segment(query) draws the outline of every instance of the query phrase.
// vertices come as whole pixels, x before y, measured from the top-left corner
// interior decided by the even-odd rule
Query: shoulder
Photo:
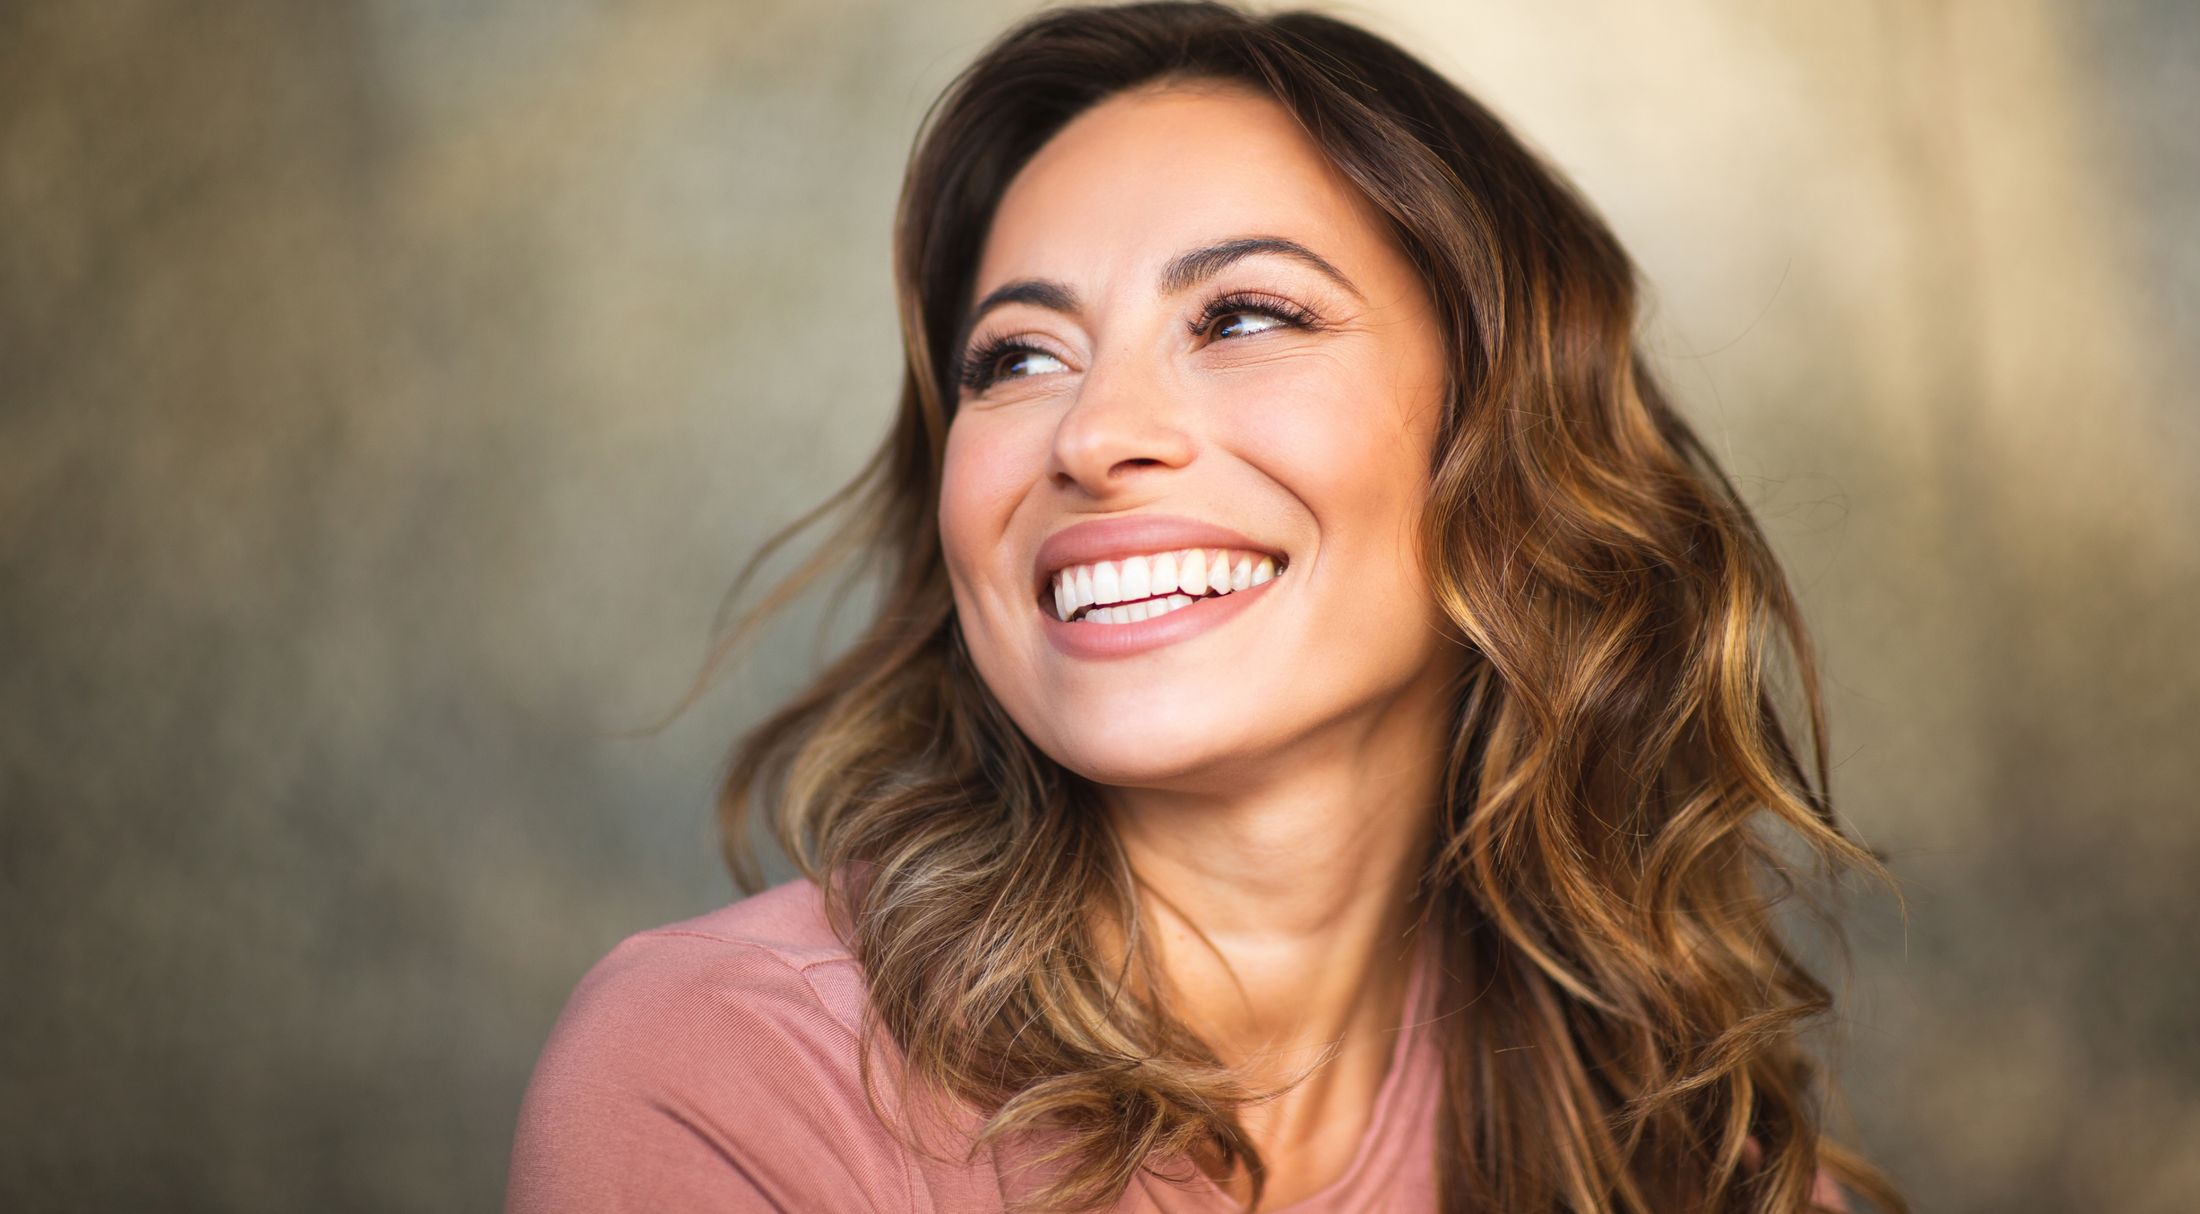
[[[580,979],[563,1019],[627,1021],[636,1016],[673,1017],[670,1027],[690,1036],[721,1014],[747,1019],[770,1012],[793,1017],[820,1031],[836,1025],[851,1036],[857,1031],[864,998],[862,978],[854,957],[827,921],[822,891],[809,879],[795,879],[697,917],[638,932],[621,941]]]
[[[861,1079],[858,1030],[864,994],[856,963],[826,921],[820,890],[800,879],[698,917],[630,935],[592,966],[577,985],[545,1044],[522,1104],[513,1150],[508,1209],[530,1211],[677,1208],[707,1204],[733,1210],[796,1208],[905,1209],[910,1180],[900,1148],[871,1110]]]

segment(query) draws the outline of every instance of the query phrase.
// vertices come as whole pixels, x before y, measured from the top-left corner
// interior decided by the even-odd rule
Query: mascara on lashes
[[[1195,337],[1208,331],[1216,321],[1236,314],[1257,313],[1282,322],[1278,327],[1311,330],[1321,327],[1315,313],[1287,299],[1266,293],[1237,291],[1220,295],[1206,303],[1195,317],[1187,321],[1187,328]],[[1021,337],[996,337],[987,339],[965,356],[958,367],[957,380],[967,392],[978,393],[1006,377],[993,373],[1001,359],[1013,353],[1059,357]]]

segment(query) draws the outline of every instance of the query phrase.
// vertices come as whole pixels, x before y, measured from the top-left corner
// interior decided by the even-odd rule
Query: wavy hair
[[[1448,341],[1452,387],[1431,458],[1421,546],[1442,613],[1468,660],[1456,691],[1444,788],[1420,892],[1443,949],[1438,1007],[1446,1072],[1436,1161],[1443,1209],[1586,1214],[1805,1210],[1818,1168],[1886,1210],[1907,1208],[1884,1175],[1821,1135],[1825,1082],[1801,1035],[1831,1002],[1777,930],[1798,851],[1825,877],[1885,870],[1831,812],[1817,671],[1794,597],[1744,502],[1656,384],[1635,340],[1636,271],[1613,235],[1576,193],[1482,105],[1397,46],[1343,21],[1301,11],[1261,17],[1209,2],[1045,11],[1006,33],[957,79],[925,118],[899,200],[894,258],[906,363],[900,410],[887,440],[853,482],[758,553],[733,593],[799,529],[835,516],[830,538],[721,640],[711,671],[768,616],[834,569],[852,564],[878,581],[876,616],[822,675],[738,743],[722,788],[720,816],[728,864],[744,891],[761,889],[756,820],[825,892],[829,911],[867,976],[866,1040],[882,1030],[901,1051],[905,1086],[958,1097],[983,1115],[974,1146],[1029,1135],[1052,1172],[1028,1206],[1077,1210],[1116,1201],[1140,1169],[1203,1156],[1246,1164],[1259,1197],[1262,1160],[1235,1113],[1255,1093],[1164,1003],[1135,880],[1086,783],[1030,744],[980,679],[961,641],[936,526],[944,443],[954,404],[960,330],[993,210],[1016,171],[1073,116],[1134,85],[1232,81],[1271,96],[1375,206],[1432,291]],[[1100,962],[1103,925],[1123,942],[1125,973]]]

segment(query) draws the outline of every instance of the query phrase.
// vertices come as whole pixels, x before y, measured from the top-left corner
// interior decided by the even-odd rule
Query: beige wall
[[[1021,5],[1006,3],[254,3],[29,3],[0,10],[0,1012],[0,1207],[425,1210],[493,1207],[526,1068],[574,978],[621,934],[723,901],[706,802],[722,744],[808,668],[803,644],[778,644],[660,736],[614,738],[679,695],[741,555],[852,470],[882,426],[896,380],[885,232],[901,159],[923,105]],[[1654,343],[1688,407],[1758,503],[1801,585],[1832,666],[1837,794],[1907,882],[1907,929],[1884,897],[1861,900],[1845,1065],[1862,1140],[1934,1211],[2189,1210],[2200,1191],[2200,970],[2196,970],[2200,687],[2200,410],[2195,399],[2200,153],[2181,125],[2200,104],[2200,21],[2181,3],[1429,3],[1351,9],[1464,79],[1576,175],[1638,255],[1655,289]]]

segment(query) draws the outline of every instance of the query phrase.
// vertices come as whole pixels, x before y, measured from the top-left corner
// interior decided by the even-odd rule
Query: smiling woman
[[[846,526],[794,585],[857,553],[884,571],[880,614],[848,654],[737,749],[722,813],[729,861],[752,898],[627,940],[586,976],[544,1052],[520,1120],[512,1209],[1368,1211],[1787,1211],[1843,1205],[1842,1183],[1885,1210],[1903,1207],[1884,1177],[1819,1133],[1819,1079],[1796,1034],[1830,1000],[1774,932],[1776,829],[1832,867],[1878,868],[1831,814],[1812,664],[1790,593],[1746,509],[1654,383],[1634,346],[1633,268],[1597,217],[1486,110],[1398,48],[1337,20],[1189,3],[1052,11],[1010,32],[963,75],[933,113],[908,170],[896,242],[908,375],[896,429],[843,503]],[[766,892],[746,840],[760,810],[803,875]],[[1807,753],[1780,712],[1767,662],[1784,646],[1799,677]]]

